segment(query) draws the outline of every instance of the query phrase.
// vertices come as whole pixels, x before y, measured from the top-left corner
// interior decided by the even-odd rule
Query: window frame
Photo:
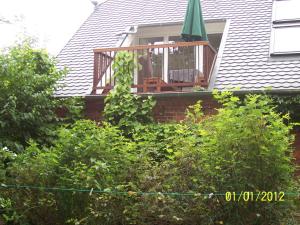
[[[291,1],[289,0],[273,0],[272,15],[271,31],[270,50],[270,55],[273,56],[293,55],[300,55],[300,50],[290,51],[289,50],[283,51],[275,51],[275,33],[276,29],[283,29],[293,27],[299,27],[300,30],[300,19],[288,19],[276,20],[276,2],[285,1]]]

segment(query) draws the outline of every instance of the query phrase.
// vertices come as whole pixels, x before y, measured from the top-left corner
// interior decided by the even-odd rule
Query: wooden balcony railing
[[[132,90],[139,93],[152,92],[175,91],[191,91],[193,87],[198,86],[206,88],[208,84],[216,58],[216,51],[210,46],[208,42],[180,42],[172,44],[148,45],[143,45],[127,47],[95,49],[94,52],[94,70],[93,89],[92,94],[105,94],[114,87],[115,83],[114,74],[112,67],[115,55],[120,51],[125,51],[132,52],[136,62],[138,62],[141,66],[132,71],[133,81]]]

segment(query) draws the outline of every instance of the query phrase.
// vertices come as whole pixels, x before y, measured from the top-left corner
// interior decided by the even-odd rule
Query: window
[[[169,47],[167,52],[166,48],[155,48],[140,50],[136,54],[138,62],[141,65],[135,72],[134,80],[135,84],[143,84],[144,78],[151,77],[161,77],[165,83],[181,79],[181,74],[184,74],[182,79],[189,82],[198,71],[203,72],[204,70],[204,63],[203,56],[204,50],[203,46],[198,46],[182,47],[176,46],[178,47]],[[132,35],[130,45],[148,45],[171,44],[184,41],[181,38],[182,23],[172,23],[170,24],[165,24],[151,25],[151,24],[139,26],[136,33]],[[207,21],[205,25],[210,44],[218,51],[219,48],[226,22],[225,20],[214,20],[212,21]],[[172,74],[172,79],[170,78]]]
[[[160,45],[163,41],[163,37],[151,37],[147,38],[140,38],[139,40],[139,44],[142,45],[155,44],[159,43]]]
[[[222,33],[209,33],[207,34],[210,45],[218,52],[222,38]],[[170,36],[169,38],[169,42],[173,43],[176,42],[184,42],[184,40],[180,37],[182,36]]]
[[[274,51],[275,53],[280,52],[300,52],[300,26],[296,27],[278,27],[274,29],[274,43],[275,43],[274,47]]]
[[[162,77],[163,71],[163,53],[162,51],[158,51],[158,49],[154,49],[150,56],[150,51],[139,51],[138,54],[139,62],[141,66],[141,68],[139,71],[139,77],[143,77],[144,78],[149,76],[154,77]],[[139,40],[139,44],[141,45],[145,45],[162,44],[165,38],[161,37],[148,37],[146,38],[140,38]],[[141,81],[140,79],[139,84],[142,83],[142,79]],[[151,56],[151,63],[149,62],[150,58]]]
[[[271,54],[273,55],[296,54],[300,54],[300,10],[299,12],[300,6],[300,0],[274,0],[273,13],[272,33],[271,48]]]
[[[300,1],[298,0],[276,0],[274,8],[274,19],[275,21],[292,20],[300,19],[300,15],[299,11],[300,7]]]
[[[168,63],[168,67],[169,71],[183,69],[190,69],[195,68],[195,54],[196,54],[194,46],[189,46],[191,47],[181,47],[171,48],[169,54]],[[169,43],[183,42],[182,41],[181,36],[170,36],[169,39]]]

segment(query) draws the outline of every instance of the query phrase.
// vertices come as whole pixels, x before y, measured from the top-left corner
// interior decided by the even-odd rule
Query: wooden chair
[[[149,91],[149,87],[151,91],[157,92],[161,92],[161,86],[164,82],[163,81],[160,77],[150,77],[148,78],[144,78],[143,83],[143,91],[144,93]]]

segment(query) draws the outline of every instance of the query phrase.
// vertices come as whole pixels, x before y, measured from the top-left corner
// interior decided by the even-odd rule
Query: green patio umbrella
[[[187,9],[181,35],[182,37],[185,41],[206,41],[208,40],[207,35],[205,29],[204,21],[203,19],[201,7],[200,0],[189,0]]]

